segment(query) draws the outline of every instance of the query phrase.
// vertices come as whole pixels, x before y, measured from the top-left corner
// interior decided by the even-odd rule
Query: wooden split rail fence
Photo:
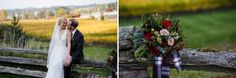
[[[27,58],[11,56],[0,56],[0,62],[2,63],[6,63],[18,65],[26,65],[42,67],[42,69],[40,70],[36,70],[26,69],[22,68],[19,66],[14,67],[1,65],[0,68],[0,73],[7,73],[19,75],[22,75],[34,77],[45,77],[46,75],[46,71],[45,73],[46,68],[46,64],[47,60],[46,61],[47,53],[46,51],[34,50],[29,49],[13,48],[0,48],[0,52],[8,52],[19,53],[30,54],[34,54],[43,55],[43,59],[37,59]],[[85,60],[82,64],[78,65],[76,65],[77,67],[80,66],[88,67],[105,68],[110,68],[107,64],[107,62],[105,61],[99,61],[89,60]],[[44,70],[44,71],[42,70],[43,68]]]

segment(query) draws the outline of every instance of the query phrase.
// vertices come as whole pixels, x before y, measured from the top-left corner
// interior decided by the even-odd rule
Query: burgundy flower
[[[144,34],[144,38],[149,41],[151,41],[152,37],[151,39],[152,35],[151,32],[147,32],[149,33]]]
[[[149,45],[148,48],[151,55],[155,56],[159,56],[160,54],[159,48],[158,50],[155,46]]]

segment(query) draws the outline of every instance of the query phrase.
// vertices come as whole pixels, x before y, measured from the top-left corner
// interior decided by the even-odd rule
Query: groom
[[[68,23],[68,27],[72,33],[71,47],[71,51],[70,53],[71,57],[69,57],[69,59],[70,61],[65,64],[64,69],[64,78],[70,78],[71,69],[73,64],[77,64],[81,63],[84,59],[83,49],[84,39],[84,38],[80,31],[76,29],[78,25],[78,21],[75,19],[70,19]]]

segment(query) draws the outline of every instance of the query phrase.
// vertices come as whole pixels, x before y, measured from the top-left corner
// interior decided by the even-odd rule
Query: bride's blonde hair
[[[67,22],[67,18],[63,17],[59,17],[58,20],[58,25],[59,25],[64,21],[66,20]]]

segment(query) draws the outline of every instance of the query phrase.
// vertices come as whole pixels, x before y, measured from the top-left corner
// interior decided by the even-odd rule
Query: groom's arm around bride
[[[68,23],[68,28],[70,29],[72,33],[71,44],[71,53],[70,51],[71,58],[69,60],[71,61],[68,66],[65,66],[64,69],[64,74],[65,78],[70,78],[71,68],[71,67],[73,64],[77,64],[82,63],[84,59],[83,48],[84,42],[84,38],[82,34],[79,30],[76,29],[78,25],[78,21],[75,19],[70,19]]]

